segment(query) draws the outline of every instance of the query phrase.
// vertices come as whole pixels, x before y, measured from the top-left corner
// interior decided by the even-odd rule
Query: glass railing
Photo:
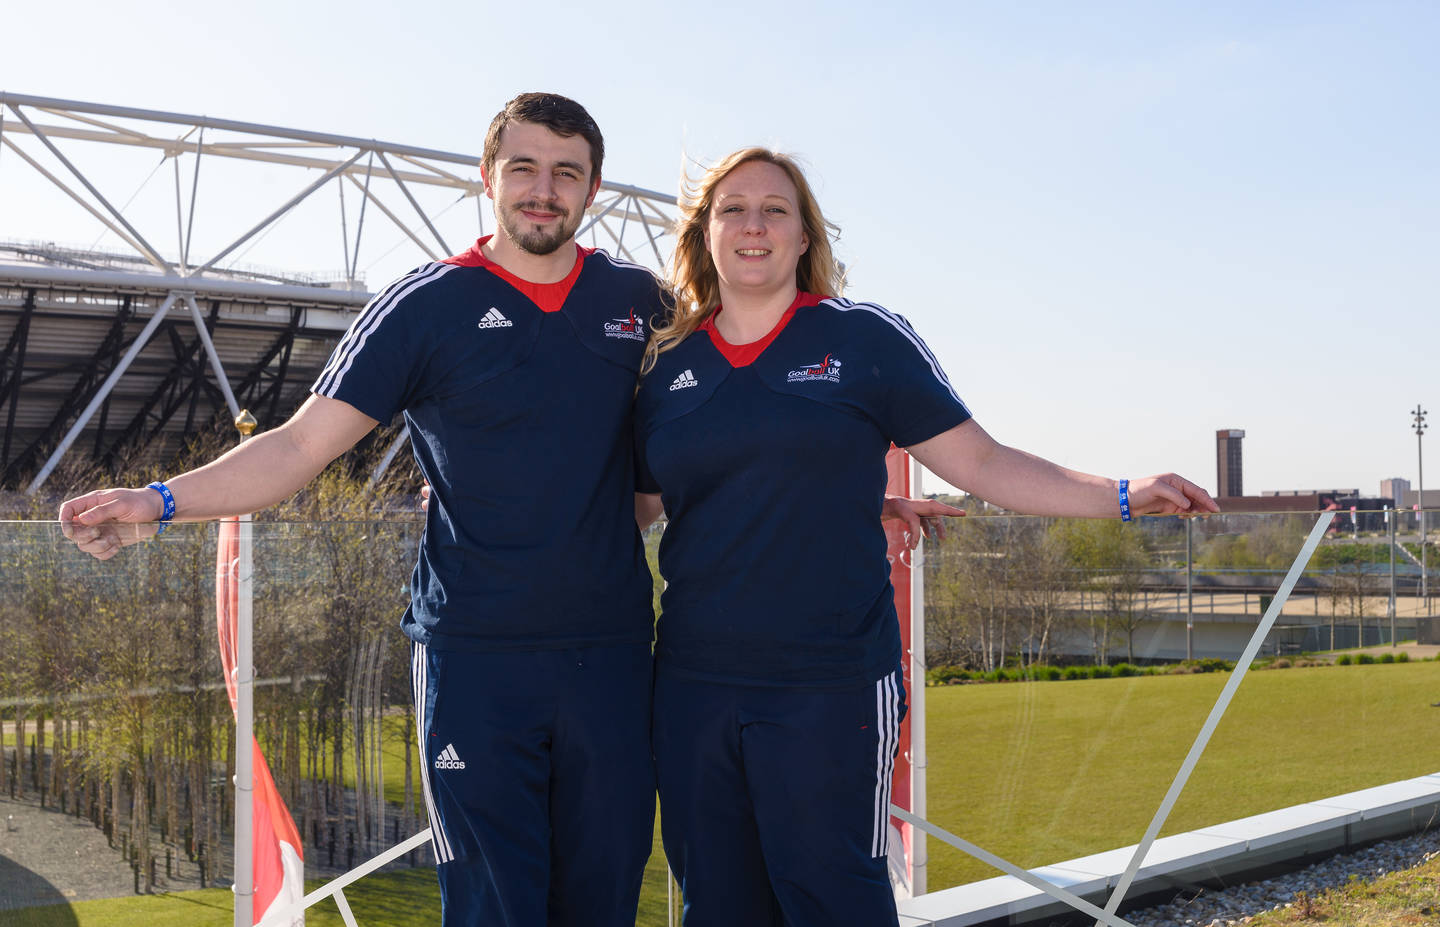
[[[1139,843],[1313,526],[1315,515],[1225,515],[1201,519],[1147,518],[1134,523],[995,517],[951,520],[948,540],[924,553],[927,820],[1027,870]],[[216,626],[216,525],[180,525],[103,563],[74,550],[53,522],[2,522],[0,543],[0,913],[51,905],[51,912],[120,904],[198,904],[228,924],[234,821],[234,724],[221,672]],[[340,876],[428,827],[416,751],[408,649],[398,627],[422,523],[409,518],[364,523],[254,523],[255,733],[302,839],[307,887]],[[1438,603],[1421,597],[1420,558],[1432,567],[1427,590],[1436,593],[1435,550],[1422,559],[1413,527],[1400,523],[1393,568],[1389,533],[1326,535],[1302,570],[1161,830],[1165,836],[1440,771],[1440,740],[1412,734],[1432,724]],[[439,910],[430,849],[417,845],[348,890],[358,923],[431,923]],[[999,875],[994,867],[939,840],[930,840],[924,882],[930,893]],[[637,923],[663,925],[674,906],[657,837]]]

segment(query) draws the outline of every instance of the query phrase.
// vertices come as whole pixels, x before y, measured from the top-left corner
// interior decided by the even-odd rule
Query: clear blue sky
[[[478,151],[490,116],[517,91],[548,88],[582,100],[607,133],[609,179],[673,192],[684,155],[703,161],[745,144],[770,144],[804,157],[828,215],[843,229],[838,250],[851,269],[851,294],[905,313],[938,354],[980,421],[1000,439],[1080,469],[1119,477],[1174,469],[1214,488],[1214,430],[1245,428],[1246,490],[1356,487],[1371,495],[1385,476],[1416,477],[1415,438],[1406,412],[1418,401],[1440,415],[1440,260],[1435,256],[1440,215],[1439,5],[1427,3],[783,3],[726,6],[648,2],[420,6],[154,3],[144,9],[83,1],[56,7],[13,3],[4,16],[0,90],[307,128],[459,151]],[[28,238],[52,217],[0,213],[0,238]],[[1434,447],[1429,485],[1440,488],[1440,444]]]

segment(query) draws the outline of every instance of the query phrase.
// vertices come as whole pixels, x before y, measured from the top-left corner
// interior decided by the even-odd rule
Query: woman
[[[929,351],[904,319],[876,305],[836,298],[842,282],[824,219],[802,173],[790,158],[755,147],[735,152],[706,172],[682,214],[672,269],[681,310],[653,332],[635,412],[640,491],[658,493],[670,520],[659,553],[666,582],[656,650],[654,741],[666,854],[684,889],[687,925],[877,925],[898,922],[885,864],[890,775],[905,698],[900,679],[900,644],[880,522],[887,447],[900,444],[943,480],[1014,511],[1065,516],[1112,517],[1217,510],[1205,491],[1173,473],[1122,483],[1071,471],[995,442],[973,419]]]

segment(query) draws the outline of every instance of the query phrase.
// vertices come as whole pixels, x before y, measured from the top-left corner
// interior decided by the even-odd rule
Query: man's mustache
[[[568,211],[554,201],[546,202],[532,200],[519,203],[513,208],[517,211],[529,211],[553,213],[562,218],[568,218]]]

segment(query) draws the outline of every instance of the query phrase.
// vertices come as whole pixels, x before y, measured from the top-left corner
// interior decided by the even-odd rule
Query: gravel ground
[[[1360,851],[1335,856],[1289,874],[1219,890],[1207,890],[1192,898],[1179,897],[1170,903],[1132,912],[1124,918],[1136,927],[1229,927],[1248,923],[1253,915],[1290,905],[1297,892],[1303,891],[1313,896],[1327,889],[1344,886],[1353,876],[1368,882],[1386,874],[1407,869],[1440,855],[1440,830],[1375,844]]]

